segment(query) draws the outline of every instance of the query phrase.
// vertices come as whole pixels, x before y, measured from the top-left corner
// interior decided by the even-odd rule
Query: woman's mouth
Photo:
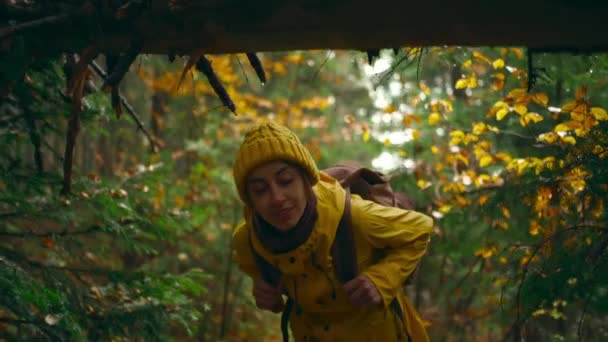
[[[281,209],[281,210],[277,212],[277,217],[282,220],[289,220],[293,211],[293,207],[291,207],[289,208]]]

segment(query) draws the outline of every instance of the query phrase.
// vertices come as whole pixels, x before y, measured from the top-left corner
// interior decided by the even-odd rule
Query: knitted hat
[[[259,125],[246,133],[245,138],[240,147],[239,154],[233,165],[233,176],[241,199],[246,203],[246,178],[251,170],[267,162],[281,160],[299,165],[310,177],[311,185],[317,184],[319,177],[319,171],[316,164],[307,148],[303,145],[295,134],[286,127],[271,121]]]

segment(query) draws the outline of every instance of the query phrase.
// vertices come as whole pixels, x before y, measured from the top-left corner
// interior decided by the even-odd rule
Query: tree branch
[[[0,39],[3,39],[18,33],[20,33],[44,26],[65,22],[73,15],[69,13],[67,14],[54,15],[39,19],[34,20],[0,29]]]
[[[70,231],[66,229],[62,231],[54,232],[49,232],[39,233],[31,231],[29,232],[4,232],[0,231],[0,236],[21,237],[19,238],[30,237],[59,237],[68,236],[89,234],[95,232],[104,232],[99,226],[93,226],[87,229],[76,231]]]
[[[513,324],[510,330],[513,332],[515,340],[519,340],[521,337],[521,291],[526,278],[529,271],[529,267],[534,258],[545,244],[566,232],[574,231],[578,229],[585,228],[605,228],[602,226],[586,224],[581,224],[565,228],[554,233],[550,236],[546,238],[537,245],[535,247],[532,253],[528,257],[528,258],[523,266],[524,267],[521,279],[518,286],[516,297],[516,320]]]
[[[146,137],[149,141],[153,148],[154,152],[157,152],[160,148],[157,142],[155,137],[145,128],[141,120],[129,102],[125,99],[123,95],[120,95],[120,101],[123,107],[125,108],[136,124],[138,128]],[[107,77],[107,73],[96,62],[92,61],[90,64],[92,68],[98,75],[104,79]]]

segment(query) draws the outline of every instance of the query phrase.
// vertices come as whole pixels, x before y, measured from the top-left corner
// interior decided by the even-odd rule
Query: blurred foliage
[[[15,83],[0,106],[0,190],[0,292],[0,334],[4,339],[77,340],[279,340],[278,317],[255,309],[249,282],[230,259],[231,232],[243,212],[232,183],[231,165],[244,131],[259,121],[273,119],[290,126],[300,136],[322,168],[342,160],[353,159],[381,169],[393,176],[393,186],[414,198],[420,210],[436,218],[435,236],[415,283],[407,289],[425,321],[433,340],[501,340],[520,336],[528,340],[576,339],[601,340],[606,337],[606,203],[608,146],[605,83],[608,61],[605,55],[580,56],[535,54],[530,70],[526,51],[518,48],[491,48],[427,47],[383,51],[371,66],[362,52],[320,51],[259,54],[268,79],[261,85],[244,54],[209,56],[212,66],[237,107],[236,116],[224,107],[202,75],[191,69],[182,75],[186,59],[139,55],[121,86],[123,95],[161,150],[155,152],[128,112],[117,116],[106,93],[96,91],[103,80],[92,76],[84,101],[83,121],[75,152],[75,175],[72,194],[59,196],[70,100],[65,95],[64,56],[28,68],[24,79]]]

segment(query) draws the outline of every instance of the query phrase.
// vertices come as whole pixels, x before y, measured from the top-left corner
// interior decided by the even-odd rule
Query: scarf
[[[288,252],[303,244],[309,237],[315,225],[318,215],[316,207],[317,201],[315,194],[312,190],[303,213],[297,224],[292,228],[286,232],[280,231],[264,220],[261,216],[256,213],[253,214],[252,220],[254,231],[263,246],[275,254]]]

